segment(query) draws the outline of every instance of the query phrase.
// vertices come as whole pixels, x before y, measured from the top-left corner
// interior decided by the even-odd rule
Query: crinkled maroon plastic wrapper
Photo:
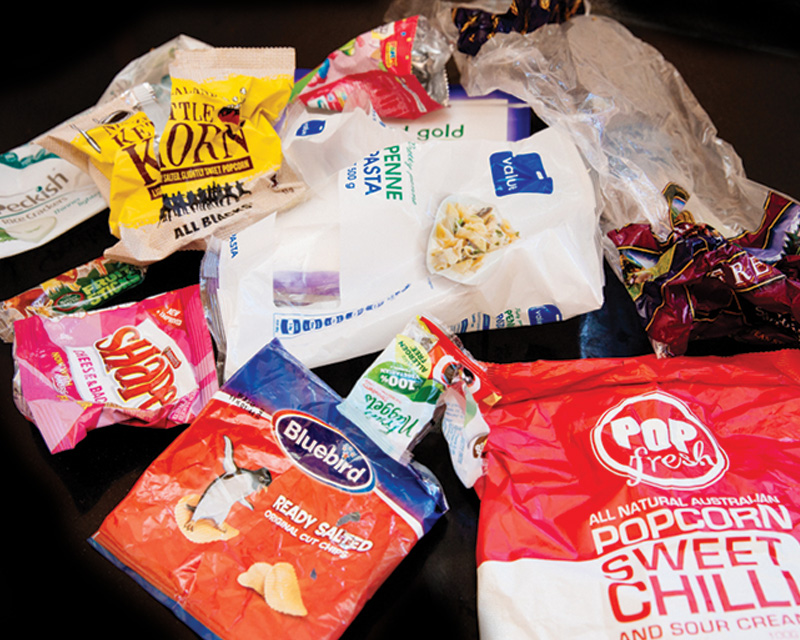
[[[671,356],[684,354],[692,341],[728,337],[742,342],[766,345],[797,345],[800,328],[800,245],[797,234],[800,223],[800,203],[772,192],[765,202],[763,222],[758,229],[729,239],[707,225],[695,223],[690,213],[672,212],[672,233],[665,239],[659,239],[647,224],[631,224],[607,233],[618,250],[624,284],[634,301],[649,338],[661,355]]]

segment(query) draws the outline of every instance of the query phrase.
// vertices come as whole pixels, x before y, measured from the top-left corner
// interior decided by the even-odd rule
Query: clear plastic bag
[[[690,207],[696,220],[712,226],[728,237],[756,227],[764,213],[762,207],[768,189],[747,179],[740,159],[731,145],[718,137],[715,126],[675,68],[656,49],[633,36],[623,25],[607,17],[577,16],[561,25],[548,25],[528,34],[497,34],[473,57],[457,56],[462,83],[469,94],[480,95],[499,89],[523,99],[547,125],[567,131],[590,163],[603,196],[601,222],[605,231],[635,222],[652,224],[657,233],[669,233],[669,206],[661,191],[670,183],[678,184],[691,195]]]

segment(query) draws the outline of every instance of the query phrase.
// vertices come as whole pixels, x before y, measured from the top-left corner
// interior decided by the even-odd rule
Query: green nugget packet
[[[455,381],[464,379],[477,397],[490,404],[499,399],[498,391],[483,377],[483,366],[466,351],[455,336],[446,331],[429,316],[416,316],[391,342],[379,355],[356,383],[351,391],[338,407],[339,412],[356,424],[386,453],[403,464],[410,460],[412,449],[427,432],[434,419],[434,411],[445,389]]]

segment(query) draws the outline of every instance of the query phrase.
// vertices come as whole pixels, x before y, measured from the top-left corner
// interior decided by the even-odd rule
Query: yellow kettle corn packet
[[[286,106],[293,86],[294,50],[290,48],[211,48],[195,50],[177,50],[170,68],[171,93],[167,109],[125,109],[113,103],[93,109],[82,120],[43,141],[54,152],[86,169],[94,178],[109,203],[109,229],[120,241],[105,251],[106,258],[145,266],[181,249],[204,249],[212,235],[226,236],[271,213],[294,204],[305,191],[304,183],[282,164],[281,142],[274,125]]]
[[[287,104],[293,84],[294,48],[212,48],[203,50],[177,51],[170,67],[171,85],[170,112],[158,142],[158,161],[161,176],[160,205],[156,218],[150,217],[120,219],[119,243],[105,251],[108,258],[145,265],[160,259],[179,249],[205,249],[211,237],[229,235],[244,228],[256,220],[295,203],[306,187],[282,162],[281,142],[274,126]]]
[[[161,195],[161,176],[156,154],[156,134],[155,125],[147,114],[138,111],[117,124],[105,124],[89,131],[75,139],[74,143],[90,154],[89,135],[94,142],[108,140],[109,144],[103,144],[102,148],[112,147],[111,158],[100,157],[94,165],[104,167],[109,161],[111,165],[108,175],[110,181],[109,194],[109,227],[113,235],[119,238],[121,225],[138,226],[157,222]]]
[[[278,174],[282,161],[281,141],[273,125],[281,115],[288,101],[293,84],[294,50],[290,48],[218,48],[207,50],[178,52],[171,67],[172,89],[170,116],[160,140],[159,155],[162,177],[162,205],[158,222],[160,240],[166,244],[177,243],[203,249],[209,236],[224,228],[227,233],[279,208],[298,195],[299,181],[285,172]]]

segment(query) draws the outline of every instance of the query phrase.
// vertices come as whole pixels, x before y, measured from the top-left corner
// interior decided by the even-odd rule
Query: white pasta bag
[[[469,140],[419,143],[408,141],[382,148],[332,176],[302,204],[269,217],[209,248],[202,270],[212,332],[224,357],[224,377],[229,376],[272,338],[277,338],[310,368],[381,351],[415,314],[430,313],[455,333],[536,324],[564,319],[599,308],[602,303],[603,276],[594,184],[578,150],[566,135],[550,128],[519,141]],[[441,220],[454,236],[469,235],[448,246],[446,230],[436,224]]]
[[[374,149],[411,139],[410,135],[398,129],[387,127],[377,114],[366,96],[358,92],[345,103],[342,111],[330,112],[309,110],[300,102],[289,103],[280,133],[285,160],[309,186],[314,187],[324,182],[332,175],[345,168]]]

